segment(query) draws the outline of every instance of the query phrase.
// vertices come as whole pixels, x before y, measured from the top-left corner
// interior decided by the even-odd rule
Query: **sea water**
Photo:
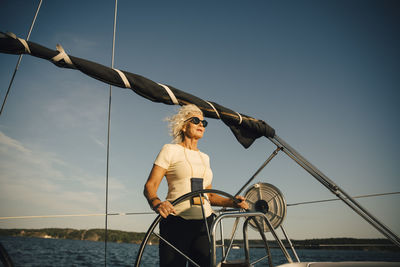
[[[103,266],[107,258],[107,266],[132,266],[135,262],[137,252],[140,246],[136,244],[115,243],[109,242],[106,250],[103,242],[56,239],[48,239],[21,237],[0,237],[0,242],[7,251],[15,266]],[[400,252],[382,251],[342,250],[326,250],[298,249],[297,253],[301,261],[393,261],[400,262]],[[143,257],[141,261],[141,266],[158,266],[158,246],[153,245],[146,247]],[[279,249],[272,249],[272,257],[274,265],[286,263],[286,259]],[[265,250],[261,248],[250,249],[250,255],[251,259],[258,259],[265,255]],[[230,251],[229,258],[234,259],[244,258],[244,254],[242,249],[239,249]],[[268,266],[265,260],[256,266]],[[105,251],[107,251],[107,255],[105,256]]]

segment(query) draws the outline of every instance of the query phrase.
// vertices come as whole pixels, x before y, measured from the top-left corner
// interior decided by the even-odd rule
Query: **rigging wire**
[[[17,71],[21,62],[23,54],[20,54],[15,68],[6,93],[0,110],[0,116],[1,116],[7,99],[12,85]],[[40,0],[34,17],[29,30],[28,33],[28,34],[25,40],[28,41],[30,37],[32,31],[37,17],[42,3],[42,0]]]
[[[112,91],[112,87],[110,83],[109,90],[109,95],[108,112],[108,116],[107,139],[107,148],[106,171],[106,178],[105,207],[105,236],[104,243],[105,241],[104,262],[104,266],[107,266],[107,250],[108,222],[108,195],[109,175],[109,169],[110,147],[110,139],[111,117],[111,107]],[[114,19],[113,31],[112,50],[111,68],[115,67],[114,66],[115,43],[116,26],[117,14],[117,8],[118,0],[115,0]]]
[[[297,203],[287,204],[288,208],[290,206],[292,206],[307,204],[311,204],[324,202],[337,201],[342,199],[336,198],[334,199],[329,199],[321,200],[311,201],[301,202]],[[387,193],[373,194],[365,195],[355,196],[351,198],[365,198],[370,197],[381,196],[395,194],[400,194],[400,192],[391,192]]]
[[[93,214],[76,214],[54,215],[49,215],[35,216],[37,215],[31,216],[20,216],[4,217],[0,217],[0,220],[23,219],[47,218],[51,218],[74,217],[79,217],[102,216],[106,216],[106,214],[104,213],[97,213]],[[156,213],[152,212],[125,212],[127,213],[122,212],[118,213],[117,212],[113,213],[108,213],[107,216],[120,216],[143,215],[153,215]],[[336,201],[341,199],[327,199],[325,200],[321,200],[302,202],[290,204],[287,204],[288,208],[290,206],[302,205],[305,204],[310,204],[323,202]],[[367,195],[363,195],[352,197],[355,198],[364,198],[381,196],[390,195],[400,194],[400,192],[386,192],[388,193],[371,194]]]

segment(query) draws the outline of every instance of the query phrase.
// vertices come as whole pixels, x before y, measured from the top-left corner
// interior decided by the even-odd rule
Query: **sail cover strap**
[[[204,101],[209,104],[215,112],[218,118],[221,119],[221,118],[218,112],[214,106],[215,105],[211,105],[213,104],[208,101]]]
[[[73,64],[71,60],[67,54],[65,52],[62,46],[58,44],[56,46],[57,52],[58,50],[59,52],[59,54],[50,59],[57,65],[61,60],[64,60],[64,62],[70,65],[74,65]]]
[[[239,125],[242,123],[243,119],[241,115],[239,114],[241,113],[235,112],[238,116],[239,118]]]
[[[122,80],[125,86],[125,88],[131,88],[131,86],[128,80],[123,72],[117,69],[113,68],[113,70],[117,72]]]
[[[163,84],[159,83],[157,83],[165,89],[169,96],[171,100],[175,105],[179,105],[179,103],[175,96],[169,87]]]
[[[170,85],[160,84],[140,75],[121,70],[113,69],[97,63],[70,55],[67,55],[61,46],[57,46],[57,50],[52,50],[30,41],[26,41],[26,46],[19,40],[10,36],[0,32],[0,52],[8,54],[26,54],[48,60],[54,63],[56,66],[65,68],[76,69],[91,77],[114,86],[122,88],[129,88],[137,94],[149,100],[170,105],[178,105],[194,104],[202,110],[205,117],[220,119],[229,127],[238,141],[247,149],[257,138],[262,137],[273,138],[276,131],[265,122],[237,112],[211,101],[206,101],[193,95],[178,89]],[[28,47],[30,52],[25,48]]]
[[[13,33],[7,32],[6,35],[21,42],[21,43],[24,47],[25,48],[25,52],[29,54],[31,53],[30,49],[26,40],[19,38]]]

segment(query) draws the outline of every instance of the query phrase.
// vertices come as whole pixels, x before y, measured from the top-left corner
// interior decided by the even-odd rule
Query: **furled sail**
[[[61,46],[57,44],[57,50],[52,50],[35,43],[19,38],[11,33],[4,33],[0,32],[0,52],[8,54],[26,54],[45,59],[50,61],[59,67],[76,69],[96,79],[109,84],[123,88],[129,88],[139,95],[154,102],[159,102],[170,105],[183,105],[191,103],[199,107],[203,112],[205,117],[220,119],[229,127],[239,142],[246,148],[247,148],[258,138],[263,136],[273,138],[276,131],[265,122],[237,112],[213,102],[204,100],[168,85],[157,83],[142,76],[125,71],[107,67],[97,63],[66,54]]]

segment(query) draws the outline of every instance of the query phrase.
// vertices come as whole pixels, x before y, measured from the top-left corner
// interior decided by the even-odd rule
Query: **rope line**
[[[295,203],[291,204],[287,204],[288,208],[290,206],[302,205],[305,204],[311,204],[325,202],[335,201],[342,200],[337,198],[338,199],[328,199],[322,200],[310,201]],[[352,197],[355,198],[363,198],[372,197],[388,195],[396,194],[400,194],[400,192],[389,192],[389,193],[371,194],[367,195],[363,195]]]
[[[94,214],[74,214],[54,215],[44,215],[24,216],[16,216],[4,217],[0,217],[0,220],[23,219],[27,219],[46,218],[54,218],[75,217],[89,217],[102,216],[106,216],[106,215],[105,213],[96,213]],[[127,213],[110,213],[106,214],[109,216],[121,216],[140,215],[147,215],[156,214],[153,212],[129,212]]]
[[[1,116],[11,88],[17,71],[21,62],[23,54],[22,56],[22,53],[19,57],[15,68],[6,93],[0,110],[0,116]],[[26,41],[28,41],[30,37],[32,31],[37,17],[42,3],[42,0],[40,0],[34,17],[29,30],[28,34],[26,38]],[[29,54],[30,52],[29,47],[25,41],[25,39],[24,42],[21,42],[24,44],[25,50],[29,50]],[[20,41],[22,40],[18,38]]]

